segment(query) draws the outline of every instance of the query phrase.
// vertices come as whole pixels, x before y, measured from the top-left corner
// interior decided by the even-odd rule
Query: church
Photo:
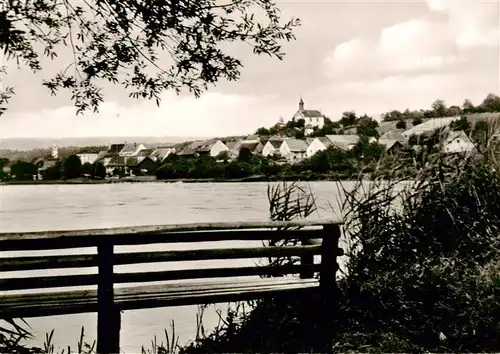
[[[304,119],[306,128],[309,126],[312,127],[317,127],[321,129],[324,125],[325,119],[322,113],[318,110],[308,110],[304,109],[304,101],[300,98],[298,111],[295,113],[292,119],[296,121],[300,119]]]

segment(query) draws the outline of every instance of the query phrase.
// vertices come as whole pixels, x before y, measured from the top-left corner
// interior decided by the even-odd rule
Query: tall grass
[[[338,280],[342,292],[340,317],[331,319],[336,329],[332,350],[338,352],[427,352],[500,351],[500,171],[496,158],[499,153],[484,145],[475,156],[443,155],[435,148],[438,135],[430,138],[418,154],[402,156],[398,160],[391,155],[383,156],[370,184],[360,180],[354,189],[343,189],[345,198],[340,206],[345,220],[344,235],[349,241],[345,251],[347,257],[344,275]],[[310,298],[284,297],[280,299],[261,301],[253,311],[240,319],[242,324],[233,337],[207,347],[197,346],[198,352],[215,348],[219,351],[254,352],[313,352],[318,350],[319,330],[313,317],[322,312],[312,296]],[[284,210],[290,207],[275,202],[276,198],[270,198],[271,204]],[[408,171],[412,172],[412,181],[408,181]]]

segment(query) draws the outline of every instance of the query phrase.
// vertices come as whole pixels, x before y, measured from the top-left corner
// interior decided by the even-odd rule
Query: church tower
[[[51,151],[51,155],[53,159],[58,159],[59,155],[58,154],[58,149],[56,145],[53,145]]]
[[[299,103],[299,111],[305,110],[304,109],[304,102],[301,96]]]

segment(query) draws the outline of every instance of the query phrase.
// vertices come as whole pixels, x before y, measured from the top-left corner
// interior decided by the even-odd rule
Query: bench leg
[[[97,354],[112,354],[119,353],[120,327],[121,327],[120,310],[114,303],[113,275],[114,253],[112,244],[104,243],[98,246],[98,283],[98,306],[97,341]]]
[[[334,324],[337,319],[338,314],[338,303],[340,299],[340,292],[336,282],[336,274],[338,270],[337,256],[339,256],[339,249],[340,229],[339,225],[324,225],[324,235],[322,243],[320,281],[320,287],[322,296],[324,311],[320,316],[322,317],[322,332],[324,349],[323,352],[332,353],[333,340],[335,333],[335,326]]]
[[[116,307],[113,311],[99,312],[98,315],[98,324],[97,347],[97,354],[114,354],[119,353],[119,348],[121,321],[121,317],[120,310]]]

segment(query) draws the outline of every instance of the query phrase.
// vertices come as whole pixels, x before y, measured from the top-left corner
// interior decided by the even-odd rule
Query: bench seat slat
[[[319,282],[315,279],[301,279],[288,277],[274,278],[250,280],[234,280],[230,282],[210,282],[202,283],[198,282],[129,287],[115,289],[115,302],[121,310],[126,310],[170,306],[193,305],[195,304],[255,299],[281,292],[297,291],[303,289],[318,288]],[[19,295],[9,295],[0,297],[0,317],[35,317],[97,311],[97,292],[93,290],[82,290],[70,292],[59,292]]]

